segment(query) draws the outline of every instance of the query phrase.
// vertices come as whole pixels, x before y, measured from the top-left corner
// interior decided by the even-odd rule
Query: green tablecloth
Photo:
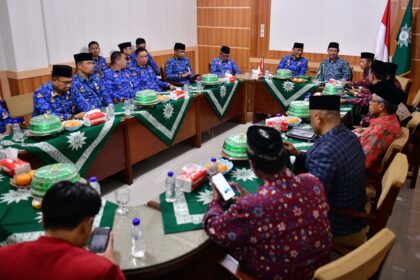
[[[213,87],[205,87],[204,94],[207,100],[218,117],[221,120],[229,107],[235,95],[238,90],[240,83],[239,79],[232,83],[224,83],[220,85]]]
[[[150,107],[142,107],[136,108],[132,114],[135,117],[159,138],[168,145],[172,144],[176,137],[193,100],[192,96],[187,95],[185,98],[175,101],[170,100],[169,102],[157,104],[156,106]],[[115,106],[115,111],[118,115],[123,113],[123,104],[119,104]]]
[[[37,210],[32,207],[32,198],[29,190],[17,190],[9,184],[10,177],[0,174],[0,247],[21,242],[35,240],[44,233],[41,223],[42,215],[41,211]],[[97,216],[95,217],[93,227],[112,227],[116,208],[116,205],[106,200],[102,200],[102,206]]]
[[[273,97],[282,107],[286,111],[291,102],[296,100],[303,99],[307,93],[309,93],[313,91],[320,86],[311,82],[301,83],[295,83],[291,81],[287,80],[271,79],[261,79],[262,82]]]
[[[26,150],[32,154],[45,164],[59,163],[73,163],[82,176],[85,173],[109,137],[119,124],[120,118],[116,117],[104,123],[91,127],[84,126],[78,130],[72,132],[66,131],[46,137],[29,137],[24,141],[23,145],[14,142],[11,135],[3,139],[2,144],[5,148],[10,146],[21,150]]]

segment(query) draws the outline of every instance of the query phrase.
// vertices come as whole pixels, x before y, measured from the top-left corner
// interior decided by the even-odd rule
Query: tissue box
[[[29,163],[21,160],[19,158],[13,159],[7,158],[3,158],[5,159],[0,160],[0,163],[2,171],[7,174],[11,176],[13,176],[18,174],[25,173],[31,171],[31,167]]]
[[[175,90],[177,91],[172,91],[169,96],[171,100],[178,100],[185,97],[185,92],[182,90]]]
[[[89,113],[87,113],[84,117],[84,124],[87,126],[93,126],[106,122],[106,114],[102,112],[98,111],[97,112]]]
[[[194,190],[204,182],[207,178],[207,171],[204,169],[202,169],[198,171],[193,173],[181,173],[178,177],[177,175],[176,182],[177,185],[182,191],[187,192],[191,192]]]

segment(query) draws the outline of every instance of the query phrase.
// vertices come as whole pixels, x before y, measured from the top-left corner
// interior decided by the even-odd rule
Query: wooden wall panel
[[[215,9],[203,8],[197,7],[197,27],[204,26],[211,26],[232,27],[236,27],[249,28],[249,21],[251,17],[251,11],[250,7],[245,9],[241,8],[231,8]]]
[[[251,4],[251,2],[257,2],[254,0],[197,0],[197,7],[245,7],[249,7]]]
[[[250,29],[233,29],[227,28],[223,29],[211,27],[199,27],[197,34],[198,35],[197,42],[200,45],[214,45],[218,46],[225,45],[232,47],[242,47],[249,48],[250,34]]]

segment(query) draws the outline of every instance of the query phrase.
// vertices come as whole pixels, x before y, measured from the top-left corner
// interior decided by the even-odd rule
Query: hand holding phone
[[[102,253],[106,250],[108,243],[110,235],[110,228],[95,228],[92,234],[91,241],[89,245],[89,250],[94,253]]]
[[[235,193],[225,178],[222,173],[217,173],[217,174],[211,177],[211,181],[215,187],[216,189],[222,197],[224,201],[228,201],[229,200],[235,196]]]

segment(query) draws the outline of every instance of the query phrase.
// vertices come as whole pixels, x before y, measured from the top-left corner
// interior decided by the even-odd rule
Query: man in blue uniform
[[[88,45],[89,51],[92,55],[94,66],[94,75],[95,75],[100,78],[103,78],[104,74],[104,71],[108,69],[108,66],[106,61],[104,57],[100,56],[100,48],[98,42],[94,41],[91,41]]]
[[[131,54],[132,56],[133,50],[132,52],[132,47],[131,42],[125,42],[118,45],[119,48],[121,53],[123,53],[126,57],[127,63],[127,67],[131,67],[131,66],[136,64],[135,59],[132,59]]]
[[[304,44],[302,43],[295,42],[293,46],[292,52],[291,55],[288,55],[282,58],[280,62],[277,67],[277,71],[279,69],[287,69],[291,71],[293,77],[299,76],[301,75],[305,75],[308,67],[308,60],[302,56],[303,52]]]
[[[193,74],[190,60],[185,55],[185,44],[179,43],[175,43],[174,50],[174,57],[170,59],[166,63],[165,67],[166,79],[170,82],[174,82],[178,84],[188,84],[196,79],[197,75]]]
[[[296,156],[295,167],[295,173],[309,172],[320,179],[324,186],[328,201],[331,209],[348,209],[356,211],[364,211],[364,206],[366,199],[365,186],[366,182],[365,155],[359,140],[355,134],[340,123],[340,96],[336,95],[328,96],[311,96],[309,102],[311,125],[315,133],[321,136],[308,152],[300,152],[290,143],[284,143],[290,154]],[[339,215],[330,210],[329,216],[333,238],[333,242],[337,238],[351,235],[360,232],[364,225],[361,220]],[[364,242],[364,237],[362,232],[358,241],[359,245]]]
[[[160,74],[160,69],[153,59],[149,52],[148,53],[148,60],[147,64],[151,66],[156,75],[159,76]],[[141,48],[147,49],[146,46],[146,42],[144,38],[137,38],[136,41],[136,49]],[[136,61],[136,55],[134,51],[131,56],[132,61]]]
[[[146,49],[140,47],[135,51],[137,64],[129,68],[133,79],[135,91],[148,89],[153,90],[160,92],[167,89],[174,89],[176,87],[166,82],[163,82],[158,79],[150,65],[147,64],[148,57]]]
[[[86,108],[84,104],[88,104],[90,108],[88,110],[102,107],[112,103],[112,99],[104,86],[102,81],[93,74],[93,68],[92,53],[80,53],[74,55],[74,57],[77,69],[77,74],[73,76],[73,79],[71,87],[71,93],[73,101],[76,106],[76,111],[80,112],[82,111],[86,111]],[[81,96],[85,101],[82,105],[76,101],[80,99]]]
[[[134,98],[134,86],[131,80],[132,79],[131,74],[126,67],[127,63],[125,57],[125,55],[120,52],[116,51],[111,54],[111,67],[105,71],[103,81],[105,86],[107,90],[111,95],[114,102],[122,101]]]
[[[33,96],[34,108],[32,115],[35,116],[45,114],[55,114],[63,120],[67,120],[73,118],[82,119],[84,115],[84,112],[88,111],[90,107],[80,95],[74,97],[73,99],[70,90],[72,82],[72,67],[65,65],[53,65],[52,72],[52,80],[44,84],[35,91]],[[79,104],[79,113],[76,114],[76,104]]]
[[[222,46],[220,51],[220,55],[219,57],[212,60],[210,68],[210,73],[215,74],[216,74],[220,77],[222,77],[226,75],[227,74],[231,74],[233,75],[240,74],[240,71],[238,67],[234,61],[230,57],[230,48],[227,46]]]
[[[7,135],[11,133],[12,131],[12,120],[8,112],[4,109],[2,105],[0,103],[0,112],[1,116],[0,121],[0,133],[4,134],[2,135]]]
[[[351,80],[351,73],[349,63],[345,60],[338,57],[339,49],[339,44],[336,42],[330,42],[328,48],[328,58],[325,59],[320,63],[317,75],[316,74],[316,79],[322,81],[328,81],[331,79],[348,81]]]

